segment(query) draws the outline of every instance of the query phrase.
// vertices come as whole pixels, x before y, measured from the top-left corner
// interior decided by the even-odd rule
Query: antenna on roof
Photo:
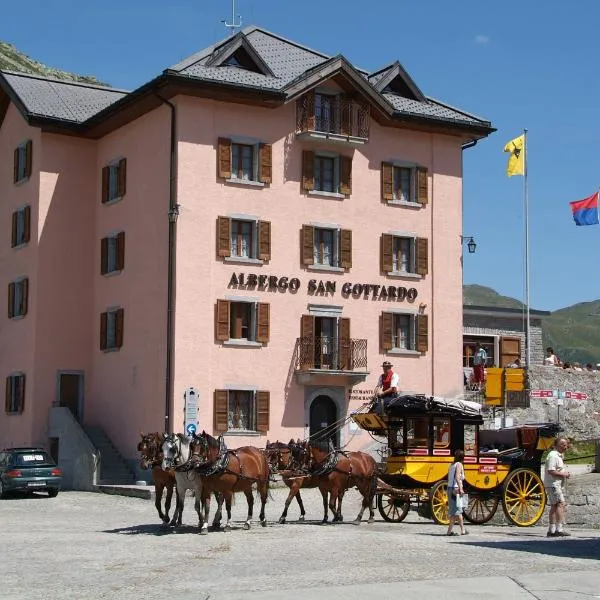
[[[235,0],[232,0],[232,19],[231,23],[227,23],[225,19],[221,21],[225,26],[231,30],[231,34],[234,35],[236,29],[240,29],[242,25],[242,20],[241,15],[236,15],[240,22],[236,23],[235,4]]]

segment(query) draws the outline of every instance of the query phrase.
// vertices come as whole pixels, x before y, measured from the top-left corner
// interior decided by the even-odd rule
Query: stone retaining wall
[[[576,475],[570,478],[567,483],[566,498],[568,504],[567,519],[568,524],[572,526],[600,527],[600,473],[591,473],[584,475]]]

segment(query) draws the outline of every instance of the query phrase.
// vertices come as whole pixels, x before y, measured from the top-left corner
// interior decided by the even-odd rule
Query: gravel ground
[[[268,527],[263,528],[256,522],[248,532],[241,528],[247,510],[244,496],[238,497],[233,512],[236,527],[230,532],[214,531],[205,536],[198,536],[192,498],[187,498],[183,527],[175,533],[160,523],[152,501],[120,496],[78,492],[61,492],[57,498],[37,497],[12,498],[0,501],[1,560],[0,599],[76,598],[149,599],[170,597],[178,599],[213,600],[236,597],[244,592],[279,591],[281,598],[293,597],[295,588],[318,588],[400,581],[439,580],[464,577],[523,576],[549,571],[597,571],[600,554],[600,530],[575,529],[571,538],[547,539],[545,527],[518,528],[499,525],[471,526],[469,536],[446,538],[445,529],[411,512],[403,524],[384,523],[377,512],[377,522],[357,527],[348,522],[323,526],[318,521],[323,512],[320,495],[315,489],[303,492],[308,518],[316,520],[298,524],[295,520],[299,514],[295,502],[290,508],[288,525],[277,524],[287,490],[275,489],[267,506]],[[344,517],[351,520],[359,510],[359,496],[351,490],[344,499]]]

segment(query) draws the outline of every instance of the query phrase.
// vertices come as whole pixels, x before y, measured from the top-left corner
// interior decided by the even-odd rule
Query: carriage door
[[[84,378],[83,373],[71,372],[60,372],[58,376],[58,394],[59,406],[66,407],[70,410],[77,421],[81,423],[82,417],[84,385]]]
[[[337,409],[334,401],[329,396],[323,395],[319,395],[312,403],[310,407],[310,429],[309,434],[311,439],[316,440],[327,439],[331,439],[335,447],[339,447],[339,427],[332,429],[328,429],[330,426],[338,421]],[[318,434],[326,429],[323,434]]]

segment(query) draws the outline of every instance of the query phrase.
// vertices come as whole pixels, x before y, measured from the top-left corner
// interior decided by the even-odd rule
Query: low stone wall
[[[567,521],[570,526],[600,527],[600,473],[592,473],[583,475],[574,475],[567,481],[566,498],[568,504],[567,517]]]

